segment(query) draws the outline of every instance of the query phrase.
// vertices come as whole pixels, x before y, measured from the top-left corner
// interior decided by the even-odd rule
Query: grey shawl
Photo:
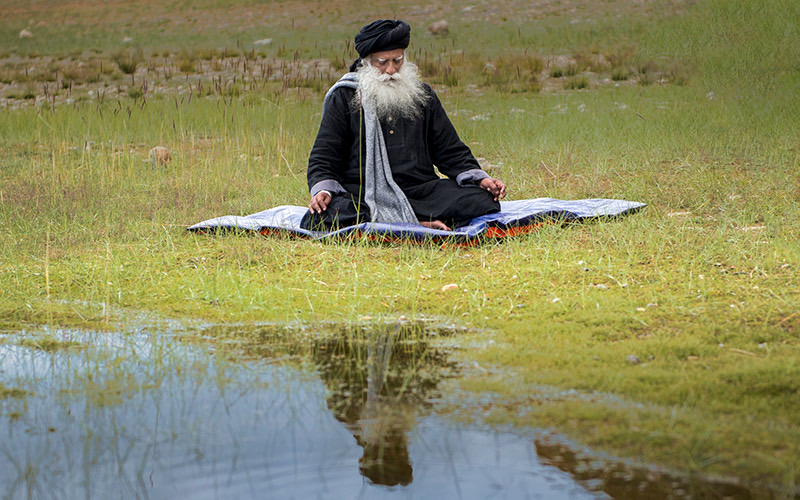
[[[366,157],[364,167],[365,176],[364,189],[364,199],[370,210],[372,222],[395,223],[411,223],[418,224],[418,220],[406,196],[394,181],[392,176],[388,157],[381,126],[373,106],[366,102],[362,102],[366,140]],[[328,90],[323,102],[323,113],[329,98],[333,91],[340,87],[347,87],[359,91],[358,78],[357,73],[351,72],[346,74]]]

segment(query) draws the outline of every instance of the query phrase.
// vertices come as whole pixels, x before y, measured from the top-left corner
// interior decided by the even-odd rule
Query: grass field
[[[160,2],[161,13],[142,2],[70,3],[47,0],[26,7],[0,0],[0,279],[0,328],[8,332],[43,325],[114,329],[139,312],[220,322],[313,322],[433,316],[493,332],[493,344],[459,354],[489,370],[460,382],[461,388],[497,394],[481,418],[494,423],[552,428],[589,447],[623,457],[693,473],[737,478],[778,497],[796,495],[800,470],[800,244],[800,4],[792,0],[744,1],[669,1],[479,2],[379,8],[340,2]],[[195,236],[183,230],[190,224],[219,215],[253,213],[278,204],[306,204],[305,163],[318,126],[322,94],[354,56],[350,40],[360,26],[378,16],[401,17],[413,23],[411,53],[441,97],[461,137],[509,186],[509,198],[619,198],[649,203],[647,209],[626,219],[544,229],[514,240],[467,248],[346,243],[324,244],[288,239]],[[159,144],[170,149],[173,161],[160,167],[149,160],[148,151]],[[451,32],[438,38],[426,32],[428,23],[447,18]]]

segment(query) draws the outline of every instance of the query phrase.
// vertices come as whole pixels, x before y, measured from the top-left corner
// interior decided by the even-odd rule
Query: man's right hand
[[[325,191],[321,191],[313,196],[309,205],[309,209],[312,214],[319,214],[326,210],[331,200],[331,195]]]

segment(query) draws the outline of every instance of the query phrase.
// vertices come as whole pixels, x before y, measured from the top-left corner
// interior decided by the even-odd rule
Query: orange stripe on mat
[[[426,239],[405,238],[384,234],[375,234],[365,233],[359,230],[352,232],[345,237],[351,240],[364,239],[375,242],[386,243],[409,243],[419,245],[424,245],[443,241],[442,248],[453,247],[471,247],[477,245],[482,239],[487,238],[497,239],[522,235],[531,233],[537,230],[545,224],[552,224],[559,221],[545,221],[534,224],[504,228],[489,226],[484,234],[466,241],[458,242],[450,241],[448,237],[437,237]],[[297,235],[289,231],[264,227],[259,231],[261,235],[282,237],[297,238]],[[206,231],[199,230],[198,234],[202,234]]]
[[[502,238],[515,236],[532,233],[544,225],[553,223],[556,221],[548,221],[529,225],[521,226],[516,226],[505,228],[496,227],[492,226],[488,228],[486,232],[483,236],[487,238]]]

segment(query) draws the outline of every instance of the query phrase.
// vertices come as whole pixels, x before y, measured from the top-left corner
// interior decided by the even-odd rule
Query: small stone
[[[630,355],[626,357],[626,362],[632,364],[637,364],[641,363],[641,359],[638,356],[634,355]]]
[[[686,357],[687,361],[697,361],[700,359],[699,356],[694,355],[690,355]]]
[[[440,20],[433,23],[428,26],[428,31],[432,34],[437,36],[442,35],[449,33],[449,26],[447,20]]]
[[[551,303],[556,303],[561,301],[562,300],[558,297],[556,297],[551,300]]]
[[[164,165],[171,161],[171,155],[169,151],[166,147],[160,146],[156,146],[150,150],[149,155],[150,160],[152,161],[153,165]]]
[[[129,43],[133,41],[133,38],[127,36],[123,38],[122,42],[125,43]]]
[[[489,172],[498,168],[498,165],[495,165],[491,163],[486,159],[482,157],[477,157],[476,159],[478,162],[481,169],[487,172]]]
[[[26,29],[22,29],[19,33],[19,39],[29,38],[33,38],[33,33],[30,31]]]
[[[267,38],[263,39],[257,40],[253,42],[253,45],[258,46],[263,46],[268,45],[272,43],[272,38]]]
[[[441,290],[444,292],[450,291],[458,289],[458,284],[454,283],[449,283],[451,284],[444,285]]]
[[[758,345],[758,349],[765,349],[767,347],[767,343],[759,343]]]
[[[640,312],[644,312],[647,310],[643,307],[638,307],[637,306],[636,311]]]

